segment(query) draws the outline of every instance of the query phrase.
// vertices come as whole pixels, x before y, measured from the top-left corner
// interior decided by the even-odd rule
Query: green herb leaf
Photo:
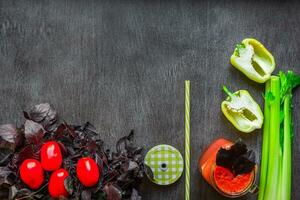
[[[296,74],[292,71],[289,71],[285,74],[284,72],[280,71],[279,74],[281,85],[280,95],[281,101],[282,103],[286,95],[291,94],[291,90],[292,90],[298,86],[300,85],[300,76]]]

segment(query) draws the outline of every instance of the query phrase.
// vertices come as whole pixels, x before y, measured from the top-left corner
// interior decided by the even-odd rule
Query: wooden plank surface
[[[101,0],[87,1],[8,1],[2,0],[0,6],[0,123],[14,122],[20,125],[22,118],[22,110],[41,102],[50,102],[59,111],[61,118],[72,123],[82,123],[88,120],[95,125],[108,145],[114,144],[118,138],[127,133],[132,129],[136,129],[136,143],[145,145],[146,151],[155,145],[164,143],[172,145],[184,153],[184,80],[191,79],[191,199],[212,200],[226,199],[216,193],[201,177],[197,168],[198,158],[208,144],[218,137],[224,137],[234,140],[241,137],[255,150],[259,162],[261,149],[261,130],[248,135],[241,134],[233,128],[220,111],[220,103],[225,97],[221,90],[223,84],[234,90],[247,88],[262,106],[263,85],[254,83],[229,65],[229,58],[236,44],[246,37],[254,37],[261,41],[275,56],[277,64],[276,73],[280,69],[290,69],[300,73],[299,25],[300,17],[300,2],[253,1],[148,1]],[[155,186],[146,179],[141,187],[144,200],[155,200],[184,199],[184,181],[182,177],[177,183],[168,187]],[[300,186],[300,143],[299,136],[300,126],[299,121],[300,91],[294,94],[294,119],[295,137],[293,149],[293,200],[299,196]],[[240,199],[257,199],[250,195]]]

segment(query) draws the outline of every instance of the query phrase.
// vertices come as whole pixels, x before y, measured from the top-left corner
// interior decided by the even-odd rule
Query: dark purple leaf
[[[15,198],[19,190],[17,189],[15,185],[13,185],[9,187],[9,192],[8,197],[10,198],[7,198],[11,200]]]
[[[96,142],[92,140],[89,140],[86,145],[86,147],[87,151],[91,152],[95,152],[98,148],[98,146]]]
[[[15,175],[13,171],[7,167],[6,166],[4,167],[0,167],[0,187],[4,185],[5,183],[5,185],[9,185],[10,186],[14,184]]]
[[[91,200],[91,191],[89,190],[83,190],[81,194],[81,200]]]
[[[127,169],[129,171],[135,171],[139,169],[139,165],[135,162],[133,161],[129,161],[129,163]]]
[[[241,155],[246,154],[248,150],[246,144],[243,142],[242,141],[240,138],[235,144],[231,146],[230,151],[232,155],[233,156],[237,157]]]
[[[2,200],[8,199],[9,195],[9,188],[3,187],[1,187],[0,190],[0,198],[1,200],[4,199]]]
[[[101,156],[101,155],[98,154],[100,153],[95,153],[94,156],[95,161],[99,167],[102,172],[103,166],[104,168],[103,164],[103,160]]]
[[[133,188],[132,193],[130,199],[131,200],[141,200],[142,199],[138,192],[135,188]]]
[[[54,130],[55,136],[54,134],[55,139],[60,139],[64,137],[66,132],[66,127],[64,123],[63,123],[59,125],[55,131]]]
[[[27,143],[31,144],[31,143],[35,144],[39,144],[43,138],[45,133],[44,127],[39,124],[31,120],[26,120],[24,126],[24,132]]]
[[[252,162],[247,158],[243,156],[242,156],[240,157],[238,158],[240,159],[236,159],[234,164],[233,165],[234,174],[242,174],[251,172],[254,168],[255,167],[255,163]]]
[[[25,111],[23,111],[23,115],[25,119],[29,119],[30,121],[30,115]]]
[[[107,200],[121,200],[121,190],[117,187],[112,184],[107,184],[106,186],[105,184],[104,190],[106,194],[107,198]]]
[[[89,136],[90,137],[97,136],[98,134],[96,131],[95,127],[89,122],[87,122],[83,125],[82,132],[83,132]]]
[[[15,199],[19,197],[20,197],[24,198],[25,199],[29,199],[29,197],[32,193],[32,191],[28,190],[30,189],[24,188],[20,189],[20,190],[14,185],[10,187],[9,190],[9,199]],[[28,198],[25,198],[23,197],[28,196]]]
[[[15,184],[9,188],[9,198],[10,200],[15,199],[46,199],[45,197],[49,195],[44,195],[37,193],[36,192],[31,190],[27,188],[22,188],[18,189]]]
[[[97,194],[96,199],[99,200],[107,200],[106,195],[106,193],[105,192],[101,192]]]
[[[57,112],[51,107],[49,103],[43,103],[41,104],[36,105],[30,110],[29,114],[25,115],[25,117],[27,116],[28,118],[28,115],[30,119],[43,125],[44,129],[48,131],[51,131],[55,129],[56,127],[57,126],[52,126],[56,123],[57,119]]]
[[[0,125],[0,148],[8,148],[12,150],[15,150],[16,145],[17,147],[18,134],[17,130],[15,126],[11,124]]]
[[[36,105],[30,110],[29,115],[30,119],[36,122],[40,122],[44,120],[50,111],[51,109],[51,107],[49,103],[44,103]]]
[[[57,199],[60,200],[67,200],[69,199],[63,196],[61,196]]]
[[[61,142],[57,142],[60,148],[62,155],[67,156],[68,154],[68,150],[65,145]]]
[[[149,166],[145,164],[144,167],[145,173],[152,179],[154,179],[154,175],[152,170]]]
[[[132,130],[128,136],[122,137],[122,138],[118,140],[116,147],[118,153],[127,153],[128,150],[131,150],[132,146],[132,142],[134,133],[133,130]]]
[[[237,142],[228,149],[220,148],[217,154],[216,160],[216,164],[220,166],[222,166],[228,169],[234,174],[236,175],[250,172],[254,169],[255,165],[255,159],[254,152],[250,151],[249,152],[245,143],[244,143],[240,140],[237,141]],[[254,161],[253,159],[254,156]]]
[[[73,138],[75,138],[77,135],[75,132],[74,128],[73,128],[66,123],[64,123],[64,124],[66,128],[67,133]]]
[[[6,149],[0,148],[0,166],[5,166],[9,163],[11,158],[12,158],[13,154],[13,153],[10,149]]]
[[[68,176],[64,181],[64,185],[66,189],[69,194],[72,194],[74,190],[73,187],[73,180],[71,176]]]
[[[33,145],[31,144],[26,146],[17,154],[15,154],[13,159],[12,162],[15,166],[15,167],[19,167],[24,160],[29,159],[35,159],[39,160],[39,154],[41,146],[41,144],[37,145]]]

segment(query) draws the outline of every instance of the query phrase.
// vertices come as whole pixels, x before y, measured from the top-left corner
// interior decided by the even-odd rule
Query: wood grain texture
[[[21,111],[41,102],[50,102],[59,112],[61,117],[72,123],[82,123],[88,120],[95,125],[108,145],[114,144],[119,137],[135,128],[137,143],[145,145],[146,150],[157,144],[166,143],[174,146],[184,153],[184,80],[191,79],[191,199],[212,200],[226,199],[216,193],[201,177],[197,168],[198,157],[210,142],[221,136],[234,140],[241,136],[255,151],[259,162],[261,150],[261,130],[248,135],[239,134],[220,112],[220,103],[225,97],[221,90],[222,85],[227,85],[231,90],[247,89],[262,106],[262,94],[264,87],[251,81],[229,65],[229,58],[236,44],[246,37],[254,37],[261,41],[275,56],[277,64],[276,72],[280,69],[290,69],[300,73],[299,25],[300,17],[300,3],[283,1],[193,1],[189,2],[177,1],[127,1],[121,0],[67,1],[2,1],[0,4],[0,123],[14,122],[20,124],[22,117]],[[141,187],[144,200],[155,200],[184,199],[184,177],[170,187],[155,186],[146,179]],[[294,120],[295,136],[293,150],[293,200],[299,196],[300,186],[300,142],[299,138],[300,126],[300,90],[294,94]],[[247,196],[241,199],[256,199],[256,196]]]

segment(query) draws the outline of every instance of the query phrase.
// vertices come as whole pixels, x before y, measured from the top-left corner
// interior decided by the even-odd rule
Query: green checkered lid
[[[159,185],[169,185],[175,182],[179,179],[183,172],[184,165],[182,156],[179,151],[175,148],[169,145],[157,145],[147,152],[144,162],[145,164],[148,168],[149,169],[147,173],[146,173],[149,179],[153,182]]]

